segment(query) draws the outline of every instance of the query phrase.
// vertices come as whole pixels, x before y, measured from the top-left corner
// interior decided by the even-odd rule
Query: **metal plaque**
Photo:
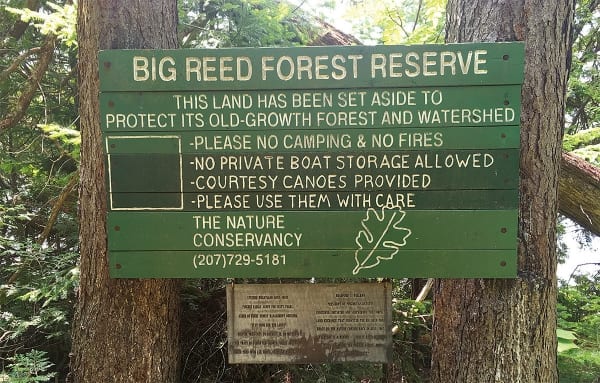
[[[391,358],[392,333],[391,310],[391,283],[302,284],[235,284],[227,287],[228,320],[228,351],[230,363],[314,363],[337,362],[389,362]]]

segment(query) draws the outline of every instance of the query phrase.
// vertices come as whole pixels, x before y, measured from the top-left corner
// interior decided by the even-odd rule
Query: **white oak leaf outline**
[[[401,226],[401,223],[404,218],[406,213],[398,207],[391,208],[383,207],[380,213],[372,208],[367,209],[366,218],[361,220],[361,225],[363,229],[359,231],[355,241],[359,247],[355,252],[356,265],[353,271],[354,275],[358,274],[361,270],[375,267],[383,260],[391,260],[397,253],[401,247],[406,245],[406,240],[413,232],[409,229]],[[387,254],[374,254],[380,250],[388,250]]]

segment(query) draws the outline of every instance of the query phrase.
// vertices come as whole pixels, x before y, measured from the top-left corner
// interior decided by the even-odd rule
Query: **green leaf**
[[[578,149],[588,146],[600,143],[600,128],[594,128],[582,131],[575,134],[565,134],[563,138],[563,149],[568,151],[572,151]]]
[[[571,349],[579,348],[574,342],[577,338],[575,334],[571,331],[568,331],[563,329],[557,328],[557,343],[558,341],[557,352],[561,353]]]
[[[43,34],[46,35],[50,34],[55,35],[61,39],[65,43],[67,47],[75,47],[77,43],[76,32],[76,25],[77,11],[76,4],[68,4],[61,6],[48,1],[47,6],[52,10],[51,12],[43,11],[37,12],[26,8],[22,9],[6,7],[5,10],[19,16],[23,22],[39,21],[33,25]]]

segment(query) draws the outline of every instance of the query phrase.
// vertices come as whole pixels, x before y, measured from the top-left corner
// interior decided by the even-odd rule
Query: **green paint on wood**
[[[203,50],[120,50],[100,52],[100,111],[106,158],[109,211],[107,225],[111,275],[118,278],[197,277],[515,277],[519,165],[520,85],[523,79],[523,43],[480,43],[414,46],[266,48]]]
[[[184,132],[175,130],[168,135],[157,132],[144,133],[140,132],[107,132],[105,137],[108,154],[180,153],[187,154],[243,154],[255,152],[273,152],[302,151],[336,153],[352,152],[358,150],[360,141],[364,141],[364,148],[359,149],[372,152],[401,150],[403,151],[465,149],[497,149],[519,148],[519,125],[513,126],[433,128],[409,128],[322,130],[316,131],[295,129],[291,130],[269,130],[257,131],[237,130],[233,132],[213,131]],[[177,137],[180,141],[180,145],[168,140],[164,141],[158,140],[159,134]]]
[[[120,210],[124,209],[147,210],[166,209],[173,206],[177,209],[182,205],[184,211],[212,212],[251,211],[271,211],[275,212],[290,211],[328,211],[332,210],[349,211],[363,211],[368,208],[379,208],[393,204],[404,209],[436,210],[509,210],[518,208],[518,192],[515,188],[503,190],[448,190],[369,192],[327,192],[323,193],[305,192],[295,193],[293,197],[279,193],[265,192],[243,193],[232,192],[216,193],[112,193],[110,210]]]
[[[185,251],[110,251],[110,272],[112,277],[123,278],[313,278],[346,278],[354,276],[351,272],[355,265],[355,251],[349,250],[329,251],[325,250],[272,252],[266,251],[244,250],[246,251],[207,251],[203,252]],[[420,278],[512,278],[516,272],[516,250],[402,250],[395,255],[393,259],[383,262],[377,267],[361,270],[360,277]]]
[[[189,130],[195,131],[216,130],[261,130],[273,128],[314,129],[413,127],[518,125],[520,117],[519,109],[520,85],[505,86],[451,87],[371,89],[367,88],[303,90],[289,91],[278,90],[266,91],[209,92],[204,90],[193,92],[109,92],[100,95],[101,125],[103,130],[113,132]]]
[[[403,152],[351,153],[340,155],[288,153],[275,156],[255,153],[238,156],[202,156],[167,154],[121,154],[108,156],[109,162],[111,192],[176,192],[180,191],[201,193],[214,192],[280,192],[284,193],[341,191],[379,191],[478,189],[515,189],[518,184],[518,149],[480,151],[467,151]]]
[[[368,218],[366,211],[339,211],[315,212],[299,211],[275,213],[257,212],[206,213],[172,212],[157,214],[150,212],[119,212],[108,212],[109,250],[220,250],[269,249],[324,250],[355,249],[357,236],[362,229],[363,220]],[[409,229],[411,233],[401,250],[422,249],[514,249],[516,244],[517,210],[437,211],[409,210],[394,217],[403,219],[397,226]],[[388,228],[391,236],[390,241],[402,242],[406,232],[402,230],[392,230]],[[382,214],[387,217],[394,216],[398,209],[369,209],[370,214]]]
[[[106,153],[140,153],[163,154],[173,153],[178,154],[182,152],[182,142],[181,135],[169,135],[154,133],[156,134],[140,134],[134,135],[130,134],[112,135],[105,137]],[[128,148],[126,152],[123,151],[124,148]]]
[[[423,45],[413,46],[361,46],[278,48],[247,48],[175,50],[112,50],[99,52],[100,91],[132,91],[152,89],[157,91],[180,90],[196,90],[303,89],[314,89],[352,87],[396,87],[497,84],[521,84],[523,76],[524,45],[520,43],[478,43],[472,44]]]

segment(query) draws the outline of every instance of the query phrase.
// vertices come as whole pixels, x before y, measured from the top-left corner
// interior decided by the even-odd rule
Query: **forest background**
[[[78,281],[78,237],[77,196],[79,153],[76,14],[76,1],[0,0],[0,382],[36,382],[65,381],[68,371],[71,328]],[[273,0],[179,0],[179,41],[182,48],[245,46],[296,46],[334,42],[392,44],[443,43],[446,2],[442,0],[318,1],[298,1],[291,3]],[[189,280],[182,293],[184,304],[182,382],[284,381],[293,375],[296,381],[319,382],[343,382],[374,381],[382,375],[382,367],[370,364],[289,366],[231,366],[226,364],[224,280]],[[556,221],[561,235],[557,244],[560,264],[579,253],[579,263],[590,263],[587,268],[560,274],[558,306],[559,371],[561,382],[599,383],[600,377],[600,269],[597,258],[581,258],[581,249],[593,249],[594,234],[559,216]],[[600,167],[600,0],[581,0],[576,2],[575,31],[567,101],[564,149],[584,159],[594,166]],[[394,295],[394,362],[397,374],[409,382],[426,382],[430,353],[431,300],[415,300],[422,284],[413,280],[397,280]],[[339,33],[331,24],[347,29],[357,40]]]

